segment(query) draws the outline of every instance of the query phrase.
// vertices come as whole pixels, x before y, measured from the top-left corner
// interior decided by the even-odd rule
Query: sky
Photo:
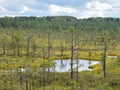
[[[16,16],[35,16],[39,17],[46,16],[73,16],[79,18],[99,17],[111,17],[120,18],[120,1],[118,0],[0,0],[0,17],[9,16],[13,17]]]

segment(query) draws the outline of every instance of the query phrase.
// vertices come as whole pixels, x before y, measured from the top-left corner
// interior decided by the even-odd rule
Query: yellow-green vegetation
[[[97,21],[96,18],[92,26],[88,23],[89,19],[84,21],[85,22],[80,21],[80,27],[78,23],[63,25],[60,28],[59,24],[54,26],[56,23],[48,25],[52,19],[56,18],[45,17],[42,21],[47,20],[41,28],[38,23],[32,25],[27,28],[28,23],[19,22],[21,26],[17,28],[13,27],[10,27],[9,23],[12,23],[11,26],[14,25],[14,22],[7,23],[8,28],[4,26],[0,28],[0,90],[120,90],[120,53],[120,46],[119,39],[120,29],[119,20],[114,30],[114,26],[113,28],[114,23],[112,21],[112,26],[107,23],[111,22],[105,22],[105,27],[98,26],[95,22],[99,22],[99,20],[107,21],[107,19],[103,19],[99,18]],[[74,71],[73,74],[73,78],[71,78],[71,72],[66,72],[62,73],[53,71],[54,72],[49,71],[50,67],[55,67],[55,63],[52,62],[52,60],[56,60],[61,58],[61,60],[65,59],[78,59],[97,60],[101,61],[101,64],[90,66],[90,68],[94,70],[78,72]],[[106,61],[106,78],[104,78],[103,65],[104,61]],[[68,20],[67,24],[70,22],[68,17],[64,17]],[[57,17],[59,22],[61,17]],[[1,23],[5,24],[3,19]],[[72,20],[78,20],[73,18]],[[95,23],[96,27],[93,27]],[[71,26],[75,24],[77,26]],[[18,19],[20,18],[15,18]],[[28,21],[29,23],[29,18]],[[18,26],[20,25],[15,25]]]
[[[72,80],[71,81],[69,72],[61,73],[55,73],[55,77],[54,78],[54,73],[50,73],[49,80],[53,80],[51,81],[45,82],[45,87],[43,81],[44,81],[42,76],[39,76],[39,73],[43,74],[44,76],[44,74],[43,70],[39,69],[40,70],[41,70],[40,72],[36,70],[38,68],[47,67],[48,63],[46,62],[47,60],[44,61],[42,58],[36,57],[25,56],[21,57],[15,56],[17,57],[7,56],[3,56],[5,57],[1,57],[1,70],[0,79],[1,77],[0,85],[1,85],[0,89],[4,90],[5,89],[11,89],[12,85],[11,83],[14,83],[13,88],[16,90],[20,89],[20,85],[19,87],[20,81],[20,75],[22,75],[23,76],[22,87],[23,90],[26,90],[27,81],[29,84],[34,90],[65,90],[76,90],[74,89],[81,90],[107,90],[105,89],[112,90],[119,90],[120,88],[120,77],[119,79],[120,73],[120,62],[119,58],[115,58],[107,57],[107,76],[104,80],[103,73],[103,71],[102,64],[96,64],[98,65],[89,66],[94,69],[90,71],[83,71],[78,73],[78,81],[76,81],[76,77],[77,73],[74,73],[74,80]],[[18,72],[10,71],[6,72],[7,68],[11,68],[9,70],[12,68],[19,68],[22,67],[26,68],[27,72],[23,72],[20,74],[19,70]],[[47,74],[49,73],[45,73],[45,78],[47,78]],[[28,82],[27,80],[26,82],[26,78],[29,78]],[[28,88],[30,88],[29,85]],[[9,62],[6,62],[7,61]],[[2,68],[3,67],[5,68]]]

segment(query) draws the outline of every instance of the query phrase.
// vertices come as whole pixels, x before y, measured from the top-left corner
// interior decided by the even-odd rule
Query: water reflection
[[[90,65],[98,64],[99,63],[99,61],[82,60],[82,59],[79,59],[78,61],[76,60],[73,61],[73,67],[75,72],[77,70],[77,67],[78,67],[78,71],[83,71],[83,70],[91,70],[89,68]],[[68,60],[62,60],[62,61],[61,60],[54,60],[54,62],[56,62],[55,68],[50,68],[51,71],[54,71],[55,70],[56,72],[69,72],[71,67],[70,65],[71,65],[71,60],[69,59]],[[78,65],[78,66],[77,66]]]

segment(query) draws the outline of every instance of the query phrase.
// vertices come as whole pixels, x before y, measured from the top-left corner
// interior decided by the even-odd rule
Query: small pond
[[[71,60],[69,59],[67,60],[53,60],[55,61],[52,61],[56,63],[55,67],[51,68],[50,69],[51,72],[55,71],[56,72],[70,72],[71,68],[71,64],[70,66],[71,62]],[[77,61],[78,60],[73,60],[73,67],[75,72],[77,69],[77,62],[78,64],[78,71],[88,70],[92,70],[90,69],[89,68],[90,65],[98,64],[101,62],[99,61],[93,61],[80,59]]]

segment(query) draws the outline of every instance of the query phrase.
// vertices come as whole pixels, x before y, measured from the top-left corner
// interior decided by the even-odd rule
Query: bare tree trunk
[[[20,46],[18,40],[17,43],[17,55],[20,56]]]
[[[27,57],[29,55],[30,43],[31,39],[33,38],[34,34],[29,35],[27,32],[27,40],[26,53]]]
[[[105,41],[104,47],[103,60],[103,66],[104,78],[106,78],[106,57],[107,47],[107,43]]]
[[[29,54],[29,50],[30,44],[30,40],[28,38],[27,43],[27,57]]]
[[[2,43],[2,45],[3,55],[7,54],[6,53],[6,45],[4,40]]]
[[[73,51],[73,47],[72,45],[71,52],[71,77],[73,80],[73,55],[74,49]]]
[[[49,83],[50,81],[50,56],[51,46],[50,33],[49,31],[48,33],[48,57],[47,55],[48,61],[48,74],[47,79]]]
[[[62,45],[61,50],[61,65],[63,65],[63,54],[64,50]]]
[[[11,78],[11,90],[14,90],[13,79],[13,75],[11,70],[10,80]]]
[[[45,88],[46,84],[46,78],[45,80],[46,74],[45,67],[43,67],[43,85]],[[45,62],[45,51],[43,46],[43,62]]]
[[[35,90],[34,78],[34,76],[33,74],[32,81],[32,90]]]
[[[29,90],[28,85],[28,76],[26,74],[26,90]]]
[[[77,61],[77,70],[76,81],[78,84],[78,75],[79,75],[78,71],[79,67],[79,63],[78,59],[76,59]]]
[[[8,74],[10,78],[11,90],[13,90],[13,78],[12,69],[10,69],[9,62],[7,59],[7,66]]]
[[[20,69],[20,75],[19,80],[20,86],[20,90],[22,90],[22,82],[23,84],[22,79],[21,68]]]
[[[74,47],[73,40],[74,42],[73,37],[73,31],[72,34],[71,39],[72,37],[71,44],[71,79],[73,79],[73,72],[74,74],[73,69],[73,61],[74,57],[73,59],[74,55]]]

